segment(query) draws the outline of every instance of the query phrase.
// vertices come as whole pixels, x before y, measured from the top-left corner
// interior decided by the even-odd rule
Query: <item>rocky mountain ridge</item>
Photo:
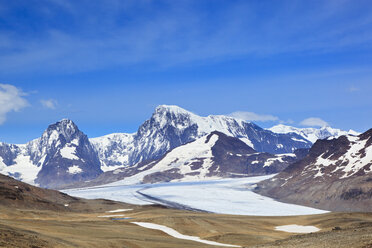
[[[333,128],[328,126],[324,126],[320,128],[299,128],[291,126],[280,124],[279,124],[267,129],[275,133],[283,133],[281,134],[295,133],[299,135],[313,143],[314,143],[319,139],[333,138],[337,138],[343,135],[357,135],[361,134],[351,129],[348,131],[344,131],[340,129]]]
[[[136,165],[151,161],[157,161],[171,150],[199,139],[215,131],[240,140],[244,144],[260,153],[278,154],[283,153],[292,153],[298,149],[308,149],[312,143],[294,132],[287,134],[279,134],[263,129],[252,123],[222,115],[202,117],[176,106],[160,105],[155,110],[150,119],[144,122],[139,128],[137,132],[132,134],[120,133],[111,134],[101,137],[88,139],[71,120],[64,119],[48,127],[40,138],[31,141],[26,144],[18,145],[0,143],[0,172],[26,182],[44,187],[58,187],[67,184],[94,179],[104,171],[108,171],[124,167],[131,171],[136,171]],[[271,158],[267,155],[266,160]]]
[[[217,131],[233,137],[238,138],[258,152],[265,152],[273,154],[291,153],[297,149],[302,148],[310,148],[312,143],[299,135],[294,133],[286,134],[277,134],[261,128],[253,123],[247,122],[227,116],[219,115],[211,115],[206,117],[202,117],[177,106],[160,105],[155,110],[150,119],[144,122],[135,134],[112,134],[101,137],[89,139],[99,152],[99,156],[104,165],[105,170],[111,169],[124,166],[133,165],[139,162],[148,160],[157,159],[164,155],[168,151],[179,146],[195,140],[212,132]]]
[[[272,179],[260,183],[257,188],[257,192],[273,197],[282,201],[306,205],[314,207],[337,211],[372,211],[372,128],[366,132],[357,136],[350,135],[340,136],[339,138],[326,140],[318,140],[310,150],[308,155],[304,159],[292,164]]]
[[[267,153],[261,153],[256,151],[238,138],[228,136],[220,132],[215,131],[211,133],[186,144],[177,147],[167,152],[162,158],[155,160],[141,162],[133,166],[119,168],[112,171],[105,172],[96,179],[89,182],[72,186],[76,187],[95,186],[123,180],[117,183],[131,184],[144,183],[154,183],[174,181],[190,181],[210,179],[242,177],[264,175],[278,173],[292,163],[305,156],[308,152],[299,150],[295,153],[275,155]]]

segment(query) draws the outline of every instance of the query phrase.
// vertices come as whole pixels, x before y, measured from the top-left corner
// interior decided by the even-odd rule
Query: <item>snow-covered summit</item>
[[[156,107],[154,113],[167,113],[184,114],[193,114],[193,113],[178,106],[174,105],[160,105]]]
[[[122,134],[108,135],[92,139],[91,140],[96,149],[99,153],[100,158],[104,165],[103,170],[114,169],[115,167],[132,165],[145,160],[150,160],[159,158],[164,155],[167,151],[179,146],[193,141],[214,131],[220,132],[233,137],[237,137],[246,144],[260,152],[278,153],[290,153],[299,148],[308,148],[312,145],[309,141],[296,134],[277,134],[261,128],[255,124],[231,117],[222,115],[211,115],[203,117],[177,106],[171,105],[159,105],[155,110],[151,117],[143,123],[135,134]]]
[[[287,134],[290,133],[295,133],[310,141],[314,143],[319,139],[332,138],[336,138],[343,135],[358,135],[359,133],[353,130],[345,131],[327,126],[326,126],[319,128],[298,128],[291,126],[280,124],[267,129],[275,133]]]
[[[178,106],[172,105],[159,105],[155,110],[152,116],[152,118],[158,122],[161,127],[163,127],[170,124],[180,129],[188,127],[194,124],[198,124],[198,135],[205,135],[211,132],[216,131],[227,133],[229,132],[229,126],[233,125],[237,125],[242,126],[244,121],[239,119],[223,115],[211,115],[204,117],[198,115],[190,111],[184,109]]]

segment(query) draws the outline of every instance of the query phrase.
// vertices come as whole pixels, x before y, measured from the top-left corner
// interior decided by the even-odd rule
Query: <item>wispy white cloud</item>
[[[265,122],[273,121],[277,121],[280,119],[277,117],[272,115],[260,114],[259,114],[252,112],[237,111],[230,114],[228,115],[230,116],[238,119],[242,119],[246,121],[250,121]]]
[[[316,117],[311,117],[306,119],[305,119],[299,123],[301,124],[299,125],[308,126],[315,126],[320,127],[329,126],[329,124],[325,121],[320,118]]]
[[[350,92],[355,92],[361,90],[359,88],[353,85],[349,87],[348,90]]]
[[[369,31],[372,23],[368,4],[354,17],[343,23],[327,21],[343,17],[351,5],[356,5],[351,1],[344,1],[336,7],[332,0],[317,4],[316,8],[308,8],[310,4],[289,4],[284,1],[272,7],[266,6],[264,11],[271,14],[262,19],[258,16],[262,11],[262,6],[246,1],[232,1],[218,11],[206,12],[193,1],[164,1],[161,8],[150,1],[114,1],[92,4],[88,1],[76,1],[70,4],[60,0],[53,0],[43,5],[49,10],[40,13],[48,13],[38,18],[45,19],[60,15],[61,8],[67,20],[80,20],[70,28],[58,27],[39,29],[42,34],[25,38],[23,32],[17,33],[17,30],[0,31],[0,49],[3,49],[0,71],[7,72],[18,72],[20,68],[32,71],[84,71],[113,66],[124,66],[142,63],[150,63],[160,66],[171,66],[188,63],[207,62],[238,58],[245,56],[263,56],[276,54],[310,52],[323,53],[356,46],[369,45],[372,41],[372,36]],[[119,21],[128,18],[129,22]]]
[[[0,124],[2,124],[6,121],[6,117],[8,113],[14,111],[18,111],[23,108],[29,105],[27,101],[24,97],[26,94],[20,89],[12,85],[8,84],[0,84]]]
[[[40,100],[40,102],[43,106],[44,107],[50,109],[56,109],[57,104],[58,104],[56,100],[52,99],[42,100],[44,99]]]

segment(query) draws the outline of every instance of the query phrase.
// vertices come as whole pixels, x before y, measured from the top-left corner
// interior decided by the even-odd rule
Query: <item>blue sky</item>
[[[160,104],[174,104],[201,115],[239,113],[263,127],[269,127],[278,123],[286,123],[296,126],[305,126],[303,120],[310,118],[319,118],[333,127],[363,131],[372,127],[372,5],[370,1],[355,0],[313,1],[224,1],[220,0],[188,1],[118,1],[76,1],[56,0],[42,1],[0,0],[0,142],[23,143],[38,137],[48,125],[66,117],[74,120],[90,138],[114,132],[134,132],[142,122],[150,117],[155,107]]]

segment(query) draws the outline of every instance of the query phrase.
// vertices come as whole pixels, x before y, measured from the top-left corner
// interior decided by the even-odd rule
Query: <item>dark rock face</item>
[[[72,197],[60,192],[52,190],[38,188],[21,182],[9,177],[0,174],[0,205],[8,207],[20,208],[35,209],[44,209],[62,211],[68,211],[69,209],[66,204],[74,203],[79,201],[79,199]]]
[[[356,137],[354,136],[342,136],[336,139],[328,140],[318,140],[310,150],[308,155],[303,159],[289,166],[275,177],[258,184],[257,192],[283,201],[305,205],[335,211],[372,211],[372,152],[372,129]]]
[[[218,140],[212,148],[213,164],[208,175],[209,176],[234,177],[262,175],[276,173],[284,169],[291,162],[296,161],[290,157],[285,157],[285,159],[278,161],[277,156],[267,153],[258,153],[253,149],[237,138],[231,137],[219,132],[213,132],[208,136],[210,137],[214,134],[219,136]],[[273,162],[268,165],[270,158]],[[289,160],[289,162],[285,161],[285,160]]]
[[[198,137],[198,126],[190,120],[190,116],[169,111],[161,108],[157,108],[151,118],[143,123],[139,128],[134,137],[134,147],[139,147],[131,154],[130,163],[131,165],[144,160],[157,159],[164,155],[168,151],[174,148],[192,141]],[[177,128],[182,127],[184,128]]]
[[[312,144],[301,136],[297,134],[293,133],[285,134],[278,134],[261,128],[253,123],[244,123],[245,134],[252,143],[255,150],[259,152],[266,152],[272,154],[276,154],[291,153],[298,149],[303,148],[310,148]]]

